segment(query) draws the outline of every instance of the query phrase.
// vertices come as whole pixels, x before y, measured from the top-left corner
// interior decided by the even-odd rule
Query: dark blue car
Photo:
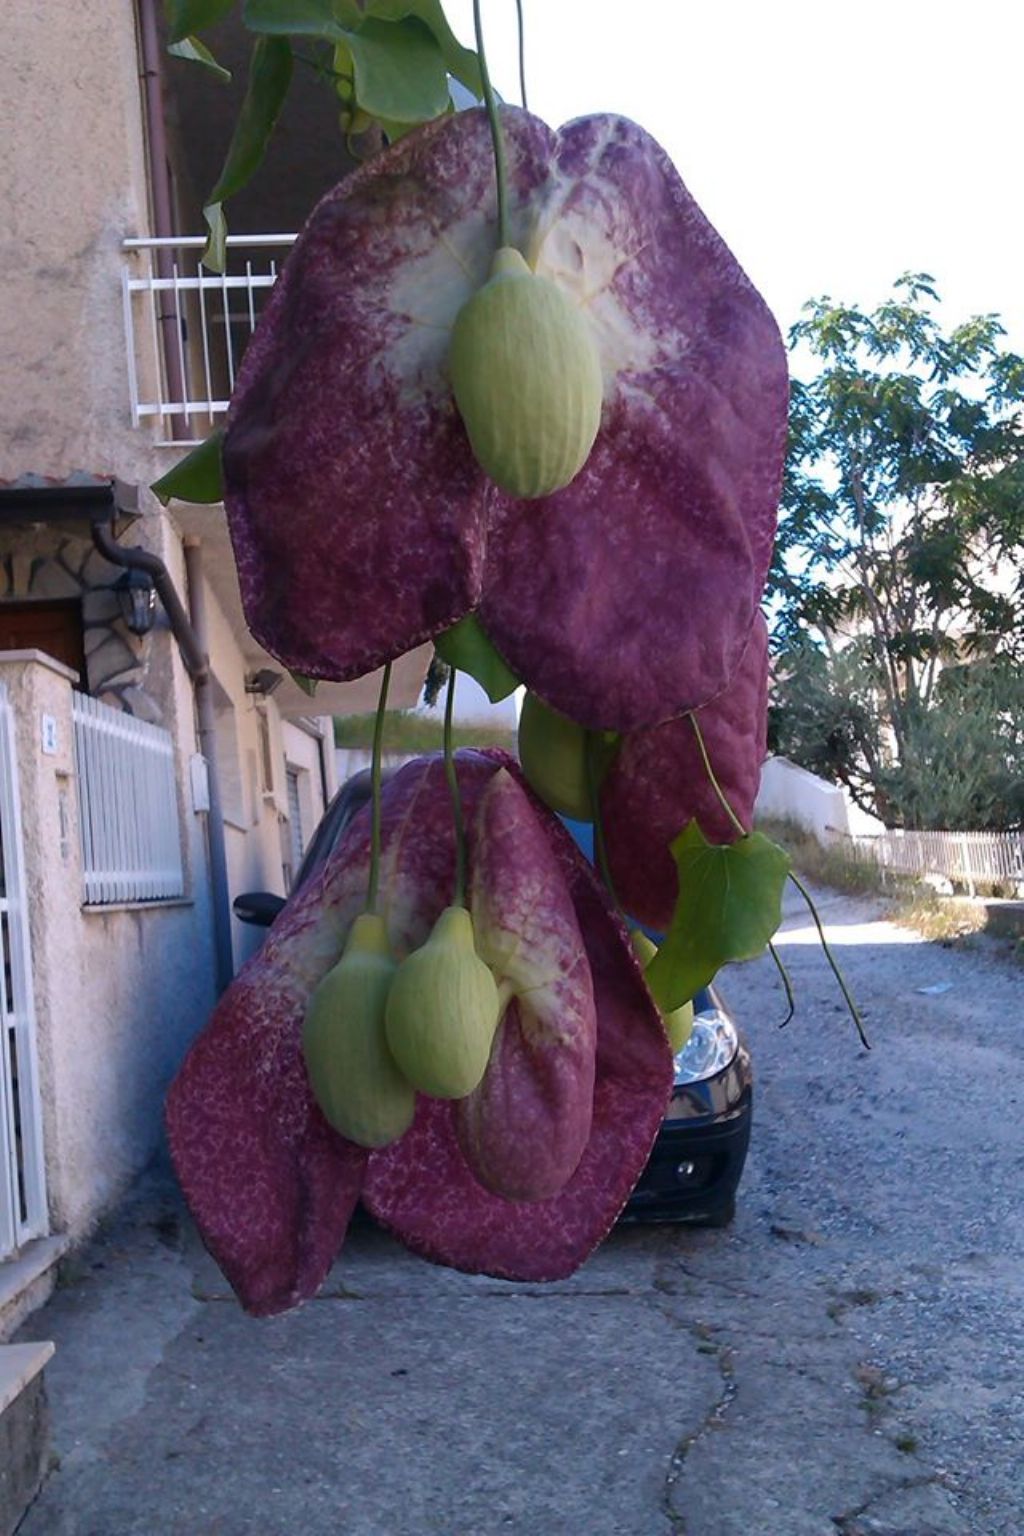
[[[675,1081],[662,1126],[649,1160],[622,1217],[627,1220],[682,1221],[711,1226],[726,1226],[734,1214],[736,1189],[742,1173],[750,1137],[752,1106],[752,1074],[749,1054],[715,988],[697,994],[693,1032],[675,1061]],[[308,846],[294,883],[296,891],[327,858],[353,815],[370,797],[370,775],[365,771],[353,776],[334,797]],[[268,927],[286,903],[284,897],[258,891],[235,898],[234,912],[242,921]],[[565,822],[586,857],[593,859],[592,826],[583,823]]]

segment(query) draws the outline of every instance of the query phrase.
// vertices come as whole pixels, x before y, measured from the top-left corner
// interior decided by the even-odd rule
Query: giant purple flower
[[[247,617],[255,636],[289,667],[313,677],[356,678],[475,611],[512,670],[548,703],[588,727],[634,731],[704,704],[724,688],[744,652],[768,567],[781,475],[786,413],[786,371],[783,345],[768,310],[657,144],[638,126],[613,116],[575,120],[557,133],[527,113],[504,108],[513,240],[536,271],[561,284],[590,319],[605,375],[602,424],[589,460],[570,486],[541,501],[517,501],[498,491],[475,462],[445,374],[450,327],[460,308],[485,279],[496,243],[494,166],[486,117],[478,109],[435,122],[404,138],[323,198],[292,251],[239,373],[224,446],[226,501]]]
[[[460,753],[456,761],[468,827],[471,897],[477,946],[509,998],[483,1081],[471,1097],[453,1104],[419,1096],[413,1127],[391,1146],[369,1154],[330,1129],[312,1096],[301,1051],[301,1028],[308,997],[339,955],[349,926],[365,904],[369,855],[369,813],[357,816],[323,871],[288,905],[262,949],[237,977],[187,1057],[168,1097],[167,1122],[175,1168],[202,1235],[247,1309],[258,1316],[278,1312],[314,1294],[339,1250],[358,1199],[414,1251],[464,1270],[533,1281],[560,1278],[575,1269],[609,1230],[646,1162],[672,1087],[671,1050],[620,921],[564,828],[521,787],[513,762],[501,754]],[[382,805],[381,909],[398,957],[423,942],[452,893],[455,843],[443,765],[437,758],[415,760],[387,784]]]

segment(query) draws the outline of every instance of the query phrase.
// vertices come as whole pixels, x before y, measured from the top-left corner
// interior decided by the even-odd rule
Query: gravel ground
[[[518,1288],[421,1265],[371,1228],[355,1233],[318,1302],[267,1324],[245,1320],[200,1245],[166,1176],[148,1176],[118,1218],[71,1263],[61,1289],[21,1332],[59,1346],[47,1374],[54,1418],[55,1469],[20,1530],[25,1536],[343,1536],[570,1536],[751,1536],[1019,1536],[1024,1530],[1024,1130],[1024,971],[992,957],[929,945],[883,921],[870,905],[826,896],[822,913],[864,1013],[874,1050],[861,1051],[804,914],[793,908],[779,944],[798,988],[799,1017],[780,1033],[781,993],[768,960],[730,972],[724,990],[751,1041],[758,1075],[754,1140],[732,1230],[621,1229],[569,1283]]]

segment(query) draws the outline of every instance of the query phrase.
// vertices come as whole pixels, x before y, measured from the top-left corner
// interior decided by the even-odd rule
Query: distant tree
[[[1022,767],[1005,722],[1024,715],[1024,686],[1014,665],[1024,657],[1024,359],[999,347],[1004,332],[997,316],[978,316],[944,334],[932,310],[938,296],[928,275],[911,273],[898,280],[892,297],[870,313],[823,298],[811,302],[790,335],[796,364],[808,360],[817,370],[793,385],[789,451],[778,542],[771,581],[776,681],[773,737],[778,750],[848,786],[860,804],[891,823],[919,826],[1003,825],[1021,801],[1006,778]],[[954,791],[954,765],[971,729],[972,784]]]

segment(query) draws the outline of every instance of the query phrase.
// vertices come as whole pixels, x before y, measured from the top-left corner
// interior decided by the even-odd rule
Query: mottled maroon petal
[[[300,1048],[301,1022],[309,992],[339,955],[343,935],[363,900],[365,877],[338,886],[329,905],[322,904],[319,887],[309,889],[278,922],[262,951],[241,971],[189,1053],[170,1090],[165,1114],[174,1167],[203,1239],[249,1313],[264,1316],[284,1310],[315,1294],[340,1247],[363,1181],[366,1153],[334,1133],[322,1118],[310,1091]]]
[[[478,1089],[457,1104],[455,1121],[460,1146],[473,1174],[491,1192],[514,1200],[539,1200],[561,1190],[577,1167],[591,1133],[595,1068],[596,1022],[590,968],[568,888],[545,822],[538,817],[526,793],[505,770],[496,772],[484,792],[470,834],[474,851],[472,901],[476,947],[500,984],[515,992],[500,1022],[486,1074]]]
[[[601,808],[611,872],[619,901],[639,920],[661,931],[668,927],[678,894],[677,872],[668,845],[694,817],[707,839],[729,844],[738,836],[706,775],[691,722],[681,717],[656,727],[626,735],[601,787]],[[759,612],[740,666],[724,692],[696,713],[711,765],[729,803],[745,827],[750,828],[766,747],[767,705],[767,626]]]
[[[474,606],[480,594],[488,483],[470,452],[445,374],[449,327],[459,308],[486,277],[494,243],[494,165],[484,115],[470,112],[414,132],[328,193],[313,213],[290,255],[246,356],[234,391],[224,447],[225,499],[248,624],[260,642],[289,666],[313,677],[356,678],[452,624]],[[517,139],[516,174],[527,190],[544,178],[551,134],[543,124],[527,118]]]
[[[721,690],[739,663],[770,561],[785,442],[787,393],[785,349],[768,308],[686,190],[665,154],[643,130],[619,118],[583,118],[561,130],[553,174],[537,196],[537,268],[561,281],[588,308],[608,376],[603,426],[590,460],[571,486],[544,501],[497,506],[491,519],[481,616],[485,627],[511,668],[548,703],[588,727],[630,731],[704,704]]]
[[[646,989],[626,935],[593,872],[559,822],[533,800],[570,891],[590,963],[597,1014],[597,1052],[592,1130],[577,1171],[557,1195],[533,1203],[510,1202],[486,1191],[472,1175],[459,1146],[455,1105],[422,1098],[413,1127],[397,1144],[371,1155],[363,1196],[370,1210],[411,1248],[434,1261],[471,1272],[532,1281],[558,1279],[572,1273],[609,1231],[644,1167],[664,1115],[672,1083],[672,1060],[663,1025]],[[493,764],[512,766],[501,754],[488,753]]]

